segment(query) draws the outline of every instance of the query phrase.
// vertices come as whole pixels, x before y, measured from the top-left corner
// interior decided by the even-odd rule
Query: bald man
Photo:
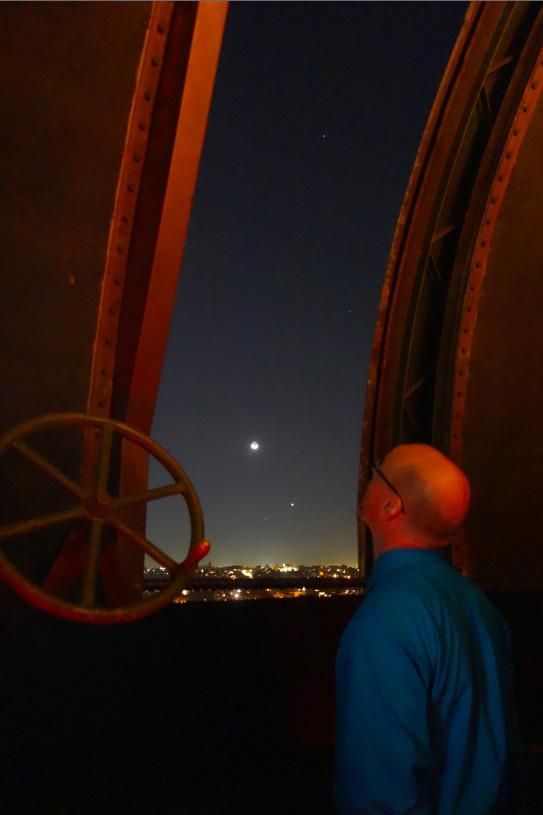
[[[513,813],[517,743],[508,628],[501,616],[480,590],[448,564],[448,545],[468,514],[471,490],[465,474],[440,452],[425,445],[401,445],[390,452],[380,465],[374,465],[362,506],[362,518],[371,529],[375,563],[361,605],[343,634],[336,660],[337,708],[335,798],[339,815],[481,815]]]

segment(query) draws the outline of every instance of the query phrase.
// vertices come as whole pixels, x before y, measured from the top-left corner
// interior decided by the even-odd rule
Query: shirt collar
[[[387,551],[381,554],[377,560],[372,570],[366,585],[366,592],[372,588],[381,580],[395,572],[403,568],[411,566],[418,566],[423,564],[436,563],[450,560],[450,546],[439,547],[441,548],[429,549],[404,548]]]

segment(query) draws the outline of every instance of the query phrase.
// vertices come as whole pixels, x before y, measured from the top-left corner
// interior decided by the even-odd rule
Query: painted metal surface
[[[153,3],[137,76],[121,164],[109,234],[94,347],[90,387],[87,400],[86,412],[95,416],[109,416],[111,403],[119,321],[125,283],[130,242],[141,181],[162,67],[172,20],[173,2]]]
[[[1,142],[3,154],[2,181],[7,190],[4,216],[6,259],[13,273],[3,279],[3,301],[11,303],[4,325],[6,333],[2,348],[4,384],[13,394],[0,411],[0,429],[5,432],[22,420],[49,412],[86,411],[90,416],[126,421],[145,435],[150,431],[224,26],[227,4],[180,2],[89,4],[17,4],[0,10],[2,18],[0,69],[6,77],[1,97],[12,122],[20,122],[21,141],[5,130]],[[35,514],[61,501],[56,492],[59,479],[40,484],[37,471],[44,468],[53,475],[47,456],[54,451],[56,467],[74,482],[80,473],[85,490],[93,486],[102,446],[94,428],[88,427],[83,439],[46,437],[40,450],[26,453],[36,466],[26,470],[22,460],[0,473],[0,483],[5,499],[1,524],[7,526],[26,516],[23,496],[29,480],[35,483]],[[145,535],[145,502],[125,504],[119,511],[123,524],[107,547],[119,595],[141,598],[144,554],[124,527]],[[51,527],[42,549],[29,537],[24,548],[38,576],[43,558],[56,551],[55,580],[68,580],[81,561],[82,535],[76,526],[67,538]],[[128,495],[147,491],[148,450],[125,442],[112,451],[111,471],[116,491]],[[32,252],[21,253],[19,232],[33,230]],[[40,142],[39,159],[33,143]]]
[[[19,422],[41,413],[86,410],[102,278],[116,186],[140,55],[145,39],[151,3],[50,3],[31,2],[0,4],[0,100],[3,124],[0,130],[0,220],[2,224],[2,256],[4,273],[0,277],[0,297],[3,307],[0,323],[0,364],[3,386],[11,397],[0,402],[0,434]],[[75,460],[74,450],[65,450],[65,459]]]
[[[458,332],[452,389],[452,401],[450,419],[450,435],[449,446],[451,457],[460,462],[462,458],[463,427],[466,399],[466,383],[469,377],[471,346],[475,332],[480,300],[496,227],[499,221],[511,176],[525,137],[535,114],[543,88],[543,47],[536,56],[535,63],[502,151],[486,203],[482,220],[474,242],[474,248],[463,299],[462,315]]]
[[[155,3],[134,101],[134,108],[119,182],[116,216],[112,224],[96,342],[95,363],[89,394],[89,412],[100,408],[145,433],[150,432],[166,347],[192,202],[226,16],[227,3]],[[143,450],[123,445],[120,464],[120,491],[130,493],[145,490],[148,478],[148,460]],[[122,533],[118,541],[120,567],[124,582],[131,587],[134,598],[142,594],[143,556]],[[127,520],[143,534],[146,525],[145,505],[127,508]],[[86,448],[86,468],[91,467],[96,455],[91,435]],[[145,107],[154,101],[156,109],[150,129],[151,113],[145,118]],[[116,341],[107,346],[115,320],[117,329]],[[109,349],[114,353],[108,366],[101,358]],[[124,292],[116,295],[124,279]],[[139,139],[141,146],[132,144]]]
[[[496,230],[501,220],[510,182],[526,136],[538,106],[543,79],[543,50],[540,50],[500,155],[479,226],[472,245],[472,253],[466,277],[455,344],[455,358],[453,362],[446,421],[439,417],[440,427],[449,426],[448,450],[453,459],[470,470],[475,481],[474,505],[481,521],[488,513],[484,505],[476,506],[481,474],[469,442],[466,450],[466,427],[473,433],[474,414],[472,406],[471,417],[466,411],[467,398],[473,383],[472,348],[475,338],[481,342],[485,332],[484,326],[477,326],[481,298],[490,286],[499,285],[495,274],[487,275],[491,262]],[[489,522],[474,525],[473,532],[459,537],[453,544],[453,561],[464,572],[494,587],[504,582],[490,564],[498,558],[505,568],[505,552],[498,554],[503,548],[500,538],[511,533],[503,528],[498,540]],[[503,464],[509,459],[508,448],[521,446],[521,440],[527,432],[533,433],[532,449],[526,451],[525,473],[531,472],[537,459],[537,426],[533,428],[526,413],[523,421],[514,421],[512,408],[510,432],[515,425],[514,433],[494,434]],[[530,357],[539,344],[537,327],[526,309],[523,316],[526,324],[519,323],[516,330],[527,335],[526,346],[523,356]],[[533,564],[528,552],[523,551],[521,572],[520,585],[543,584],[542,578],[536,579],[537,563]],[[527,399],[531,388],[524,379],[524,364],[519,359],[514,401]],[[517,321],[515,284],[516,269],[511,266],[508,286],[511,305],[510,321]],[[483,421],[487,427],[496,424],[491,403],[487,404],[479,421]],[[509,399],[509,376],[502,367],[501,399]],[[488,534],[494,538],[493,551],[489,558],[480,551]],[[487,339],[487,353],[491,360],[503,351]],[[525,540],[530,531],[522,529],[523,524],[517,522],[516,534]],[[527,504],[518,496],[518,514],[529,512]],[[512,563],[505,584],[516,582],[513,573]],[[517,265],[525,262],[525,252],[521,250],[516,259]],[[508,215],[507,220],[510,230],[519,231]],[[488,466],[492,468],[493,453],[488,450]],[[534,156],[536,164],[541,158],[541,148],[538,157]],[[511,489],[503,483],[503,489],[510,493]],[[508,503],[508,497],[504,495],[501,503]],[[541,405],[543,398],[542,391],[538,396]],[[471,447],[478,446],[472,437]],[[511,508],[512,520],[516,510]],[[512,441],[516,433],[519,440]],[[533,293],[537,298],[537,286]]]
[[[418,153],[396,229],[382,293],[369,373],[360,468],[359,497],[364,493],[371,462],[382,457],[397,443],[415,441],[433,443],[445,452],[454,455],[454,433],[451,429],[451,372],[455,369],[459,380],[466,374],[451,356],[462,310],[450,305],[462,297],[466,270],[471,265],[466,247],[472,247],[481,222],[486,230],[484,207],[489,187],[502,153],[506,163],[513,160],[512,146],[507,144],[509,130],[518,143],[521,138],[521,122],[513,122],[520,98],[526,89],[531,66],[527,75],[525,66],[533,61],[541,45],[541,10],[532,3],[471,4],[439,90]],[[359,518],[361,567],[371,569],[371,549],[363,524]],[[466,544],[459,539],[455,543],[455,562],[467,571]],[[465,315],[473,314],[473,304],[466,304]],[[461,408],[453,413],[461,423]],[[482,263],[479,255],[473,263]]]

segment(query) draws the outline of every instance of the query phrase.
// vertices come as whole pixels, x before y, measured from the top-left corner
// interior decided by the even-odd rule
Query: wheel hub
[[[204,537],[203,517],[198,497],[187,475],[176,461],[154,441],[140,432],[119,421],[75,413],[64,413],[38,417],[18,425],[0,438],[0,460],[11,447],[78,500],[79,504],[66,510],[56,511],[31,519],[0,525],[0,577],[25,599],[47,612],[75,621],[96,624],[122,623],[143,618],[171,602],[185,586],[191,571],[209,550],[210,544]],[[145,537],[144,532],[131,527],[121,509],[174,495],[182,495],[190,515],[191,535],[189,552],[182,562],[178,562]],[[100,431],[101,442],[96,453],[96,471],[94,479],[84,478],[80,485],[26,442],[26,436],[63,426],[80,426]],[[110,495],[108,491],[113,438],[114,433],[132,442],[144,452],[157,458],[172,478],[173,482],[132,494]],[[69,522],[76,524],[50,569],[45,584],[39,585],[20,572],[1,547],[3,540]],[[120,571],[117,547],[112,545],[114,533],[141,550],[170,572],[172,579],[164,590],[154,597],[128,601],[124,597],[125,580]],[[104,603],[101,595],[97,598],[98,584],[101,579]]]
[[[98,490],[95,494],[88,499],[86,503],[87,508],[93,516],[101,518],[109,518],[113,513],[112,500],[108,493],[104,490]]]

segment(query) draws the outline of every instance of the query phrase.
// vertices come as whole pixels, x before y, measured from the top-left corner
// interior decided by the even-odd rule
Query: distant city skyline
[[[356,499],[360,440],[367,373],[379,296],[397,216],[427,117],[467,8],[466,3],[244,3],[230,6],[152,434],[176,458],[192,480],[202,502],[213,564],[357,563]],[[180,561],[190,538],[180,498],[158,501],[148,509],[148,537]],[[161,475],[152,467],[151,483],[161,483]]]
[[[308,599],[328,599],[335,596],[358,595],[362,594],[364,582],[357,566],[338,565],[290,566],[283,564],[273,567],[268,565],[251,567],[238,565],[220,567],[207,564],[197,568],[185,588],[181,590],[175,602],[224,602],[249,600]],[[144,577],[145,591],[149,594],[160,591],[169,580],[169,572],[161,567],[146,570]]]

